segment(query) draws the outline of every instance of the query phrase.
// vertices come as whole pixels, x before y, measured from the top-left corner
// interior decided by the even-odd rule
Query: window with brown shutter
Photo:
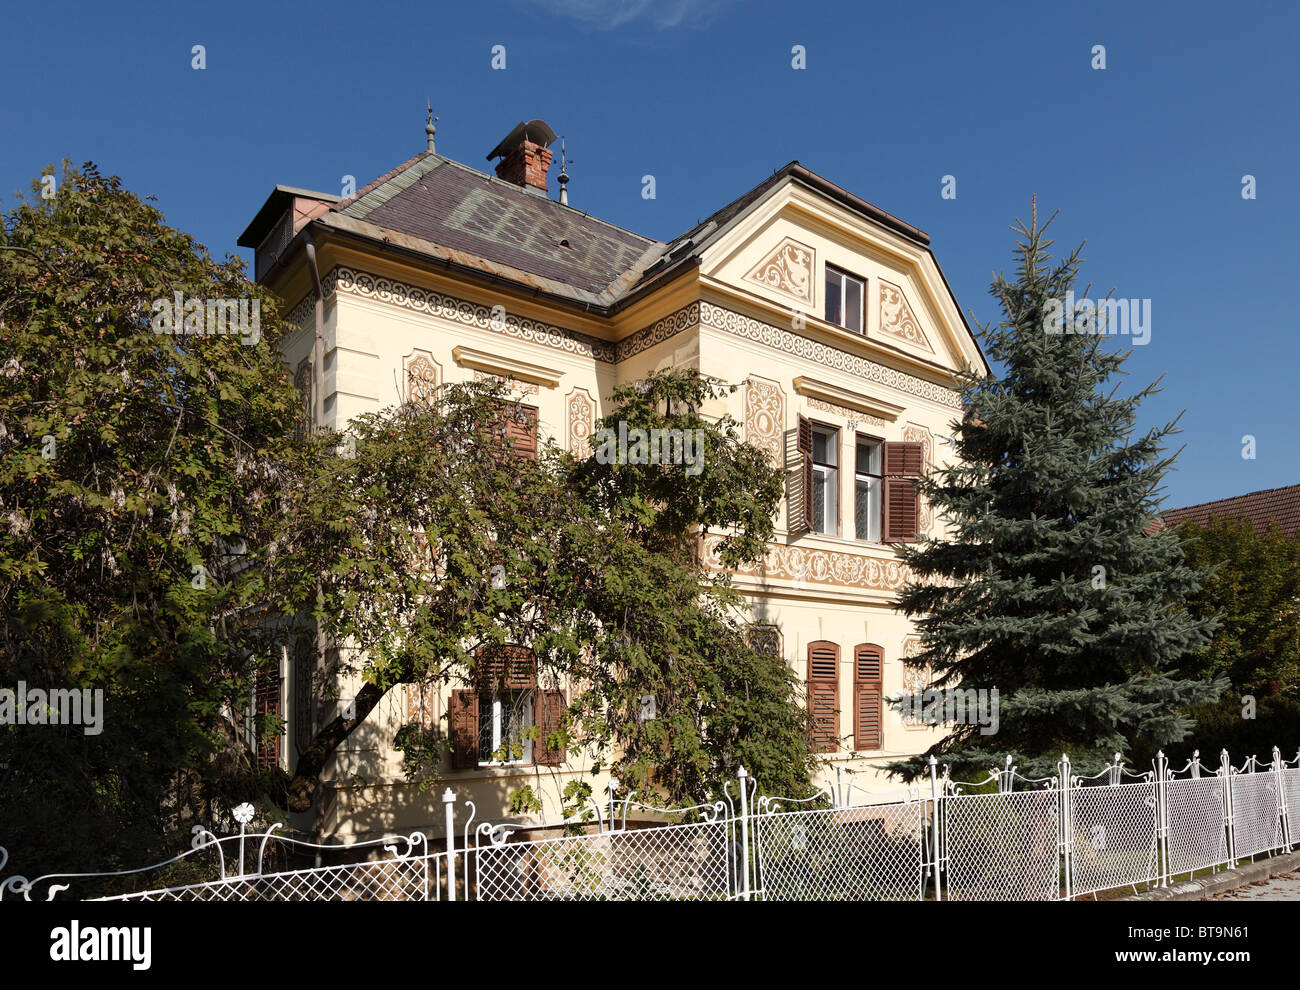
[[[810,718],[813,748],[817,752],[836,752],[839,748],[839,719],[838,686],[839,646],[829,641],[816,641],[809,644],[808,655],[807,699]]]
[[[883,649],[875,644],[860,644],[854,650],[854,716],[855,750],[864,751],[881,749],[883,745]]]
[[[504,402],[499,408],[499,414],[504,423],[506,445],[518,456],[536,460],[538,452],[538,429],[539,415],[537,407],[514,402]]]
[[[534,746],[534,762],[539,765],[550,766],[558,766],[564,764],[566,757],[566,749],[562,746],[553,746],[548,743],[548,737],[559,728],[563,714],[567,706],[565,694],[562,690],[544,690],[538,692],[536,698],[535,723],[541,732]]]
[[[795,465],[791,480],[787,509],[787,525],[791,532],[810,532],[812,528],[813,512],[811,496],[813,479],[812,454],[813,434],[811,421],[799,414],[795,434]]]
[[[884,464],[884,542],[907,542],[916,540],[920,524],[920,511],[917,481],[923,470],[923,445],[916,442],[889,442],[884,444],[883,460]]]
[[[259,671],[256,677],[255,710],[257,717],[255,725],[258,733],[257,748],[257,769],[262,770],[280,767],[282,725],[275,728],[268,736],[266,732],[267,719],[272,716],[279,716],[282,712],[282,683],[278,664],[274,664],[268,669]]]
[[[536,661],[532,650],[528,647],[512,644],[486,644],[475,650],[476,662],[475,674],[481,690],[490,693],[497,689],[514,690],[526,690],[536,686]]]
[[[451,692],[449,710],[449,734],[451,746],[452,769],[470,769],[478,766],[479,733],[479,692],[475,689],[455,689]]]

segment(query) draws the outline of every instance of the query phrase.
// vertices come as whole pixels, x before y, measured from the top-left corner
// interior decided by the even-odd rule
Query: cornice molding
[[[906,407],[853,392],[835,385],[805,376],[796,376],[792,383],[796,392],[805,396],[891,422],[896,420],[905,411]]]

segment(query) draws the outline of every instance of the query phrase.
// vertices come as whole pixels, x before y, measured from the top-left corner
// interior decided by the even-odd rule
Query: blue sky
[[[0,192],[5,204],[51,161],[92,159],[140,194],[155,194],[168,219],[223,256],[276,182],[338,193],[344,174],[363,184],[424,148],[424,100],[435,101],[439,152],[486,170],[485,155],[518,120],[542,117],[568,138],[573,206],[651,236],[670,239],[793,158],[926,231],[961,305],[982,322],[997,315],[987,289],[991,271],[1012,265],[1010,224],[1038,194],[1040,207],[1062,213],[1053,229],[1060,249],[1086,239],[1084,275],[1100,292],[1151,300],[1151,338],[1127,363],[1131,388],[1165,375],[1164,392],[1144,405],[1143,425],[1160,423],[1182,411],[1185,449],[1167,483],[1171,507],[1300,481],[1297,405],[1300,205],[1300,73],[1294,56],[1300,13],[1291,3],[942,4],[776,3],[741,0],[512,0],[466,3],[161,4],[125,1],[96,10],[53,2],[10,7],[0,113]],[[657,199],[640,197],[643,174],[656,175]],[[792,46],[806,46],[807,69],[791,69]],[[1242,176],[1255,175],[1257,199],[1242,199]],[[491,69],[492,46],[505,45],[506,69]],[[206,46],[206,69],[190,68],[195,44]],[[945,174],[956,177],[956,199],[940,197]],[[1106,69],[1091,68],[1096,44],[1106,46]],[[1246,434],[1256,437],[1256,459],[1241,457]]]

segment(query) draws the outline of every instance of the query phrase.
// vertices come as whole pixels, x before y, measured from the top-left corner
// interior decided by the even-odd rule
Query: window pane
[[[855,494],[855,533],[857,539],[879,542],[881,538],[882,510],[881,498],[882,494],[882,483],[879,479],[859,476],[856,481]]]
[[[881,447],[879,443],[864,441],[859,441],[857,445],[856,464],[856,473],[863,474],[881,475],[880,459],[881,455]]]
[[[478,756],[479,762],[484,763],[492,762],[496,747],[496,722],[494,701],[490,695],[481,695],[479,699],[479,716],[478,720],[479,730]]]
[[[814,463],[830,466],[837,466],[838,433],[834,431],[815,430],[813,434],[813,459]]]
[[[826,493],[826,471],[819,469],[814,469],[813,497],[813,531],[823,533],[827,531],[826,509],[827,505]]]
[[[825,296],[826,300],[825,309],[825,319],[830,323],[841,324],[841,275],[828,267],[826,273]]]
[[[843,325],[848,329],[857,332],[862,332],[862,305],[863,285],[861,281],[845,276],[844,281],[845,290],[844,317]]]

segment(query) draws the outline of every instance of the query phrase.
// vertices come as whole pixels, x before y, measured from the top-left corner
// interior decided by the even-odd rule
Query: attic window
[[[566,239],[561,239],[559,243],[559,247],[570,248],[570,242]]]

